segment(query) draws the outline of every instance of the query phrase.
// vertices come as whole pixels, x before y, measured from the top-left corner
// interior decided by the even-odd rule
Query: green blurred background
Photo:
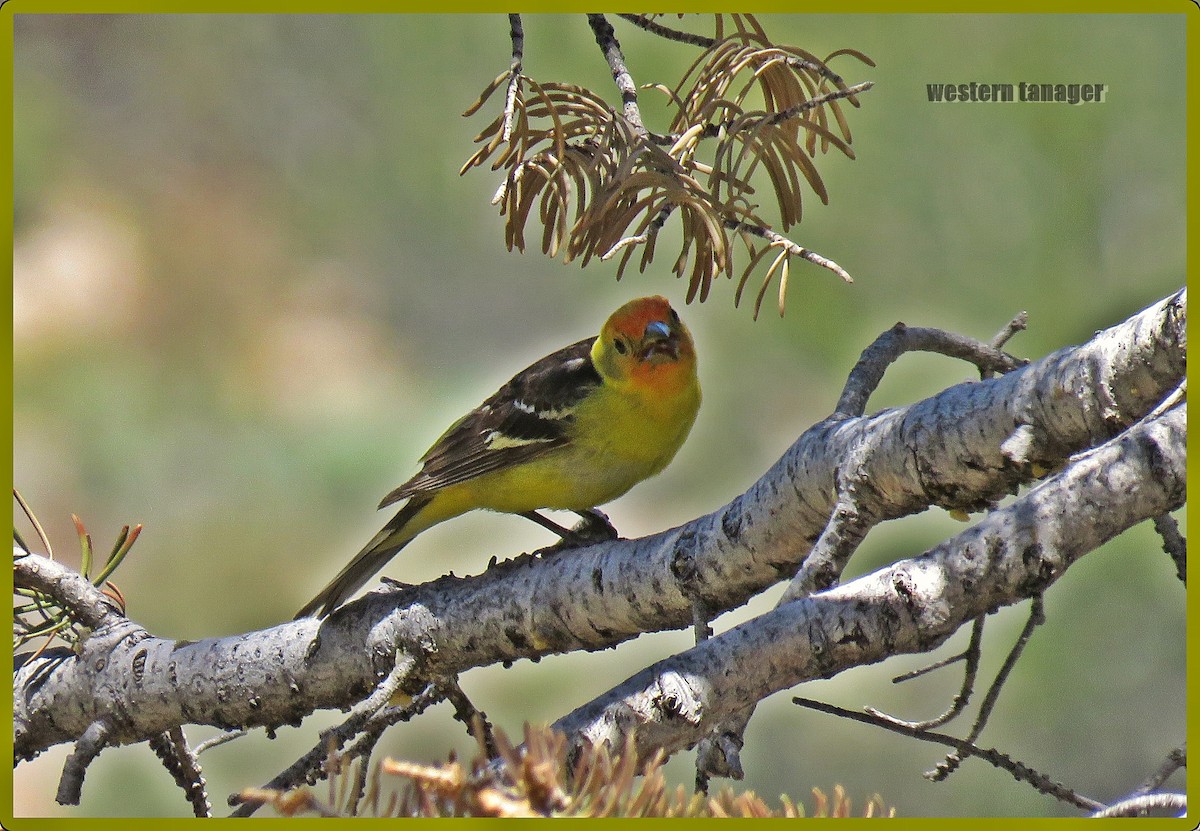
[[[505,16],[16,16],[14,49],[14,478],[66,561],[78,557],[69,514],[78,513],[101,546],[125,523],[145,523],[145,532],[117,576],[132,615],[157,635],[191,639],[242,632],[287,620],[386,519],[373,508],[450,421],[536,357],[594,331],[612,308],[635,294],[664,293],[682,307],[686,285],[670,276],[667,239],[649,273],[614,281],[615,263],[575,266],[503,249],[502,220],[488,202],[499,180],[487,170],[457,175],[500,99],[470,120],[459,115],[510,59]],[[762,16],[771,37],[820,54],[851,46],[875,58],[876,69],[839,57],[832,65],[850,82],[877,82],[850,116],[857,161],[833,154],[818,161],[832,204],[810,198],[792,238],[839,262],[857,278],[851,287],[815,266],[794,265],[786,317],[732,308],[732,284],[720,281],[706,303],[682,309],[699,342],[706,399],[692,438],[666,472],[609,507],[623,535],[653,532],[714,509],[745,490],[806,427],[829,412],[859,351],[897,319],[987,338],[1022,308],[1031,322],[1010,348],[1034,359],[1121,320],[1183,284],[1185,249],[1184,16]],[[1048,624],[1037,631],[982,740],[1101,800],[1124,796],[1184,737],[1184,592],[1149,528],[1140,526],[1079,563],[1047,596]],[[797,709],[783,693],[761,707],[746,736],[746,784],[769,800],[842,783],[857,804],[876,791],[903,815],[1029,815],[1073,813],[976,760],[943,785],[920,778],[940,757],[936,748]],[[688,646],[689,633],[663,633],[608,651],[468,672],[464,688],[510,734],[573,709],[650,662]],[[15,770],[16,815],[187,815],[181,794],[144,746],[106,751],[89,772],[80,808],[65,810],[52,802],[65,747]],[[427,533],[386,570],[407,582],[481,570],[487,560],[549,543],[546,533],[516,517],[468,516]],[[942,710],[960,682],[954,669],[895,687],[889,677],[928,661],[914,656],[801,687],[800,694],[922,719]],[[583,16],[525,16],[527,73],[589,86],[617,99]],[[317,714],[300,728],[242,739],[203,756],[212,800],[265,781],[301,754],[336,714]],[[928,104],[927,82],[1105,82],[1103,105]],[[874,530],[850,566],[855,575],[920,551],[965,527],[934,511]],[[378,753],[430,761],[473,746],[444,704],[385,738]],[[890,371],[872,407],[906,404],[971,376],[963,364],[909,355]],[[613,20],[636,81],[673,84],[695,54]],[[981,679],[995,670],[1027,613],[1024,607],[993,615]],[[718,631],[772,605],[778,590],[715,622]],[[652,128],[666,128],[660,98],[644,92],[643,113]],[[669,763],[673,781],[692,782],[690,753]],[[962,648],[965,631],[939,654]],[[215,731],[189,727],[193,741]]]

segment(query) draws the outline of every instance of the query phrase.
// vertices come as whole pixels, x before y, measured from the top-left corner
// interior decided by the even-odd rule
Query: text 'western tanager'
[[[421,472],[383,498],[380,508],[408,500],[395,516],[297,616],[326,615],[353,594],[419,533],[445,520],[479,508],[524,515],[548,527],[557,527],[535,512],[539,508],[570,510],[592,519],[591,509],[623,495],[635,484],[661,471],[672,459],[692,428],[701,400],[693,339],[666,299],[656,296],[633,300],[613,312],[598,334],[552,353],[517,374],[486,401],[453,424],[423,456]]]

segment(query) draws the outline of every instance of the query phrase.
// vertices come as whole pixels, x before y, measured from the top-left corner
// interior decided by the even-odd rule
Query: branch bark
[[[24,662],[14,674],[14,755],[18,762],[62,742],[79,741],[80,759],[107,746],[145,741],[188,722],[235,728],[296,724],[316,708],[351,708],[382,685],[411,691],[474,667],[573,650],[605,648],[645,632],[692,626],[695,604],[719,614],[796,572],[833,512],[835,472],[849,452],[857,454],[865,473],[859,499],[885,520],[937,506],[978,511],[1081,451],[1103,445],[1006,508],[933,551],[816,596],[799,599],[646,670],[559,722],[579,738],[616,740],[635,727],[639,749],[687,747],[734,710],[786,686],[900,652],[930,650],[966,621],[1042,590],[1081,555],[1126,527],[1182,504],[1185,414],[1180,403],[1129,430],[1186,379],[1186,292],[1182,290],[1090,340],[995,379],[959,384],[925,401],[863,417],[834,416],[810,428],[750,490],[707,516],[642,539],[612,541],[554,554],[523,555],[470,578],[445,577],[420,586],[383,588],[321,620],[305,619],[234,637],[187,643],[149,636],[123,619],[106,619],[76,654],[47,655]],[[745,672],[768,662],[770,673]]]
[[[727,717],[768,694],[898,654],[930,651],[978,616],[1044,592],[1076,560],[1134,524],[1182,506],[1186,498],[1186,405],[1181,403],[1089,453],[1009,506],[992,512],[980,523],[919,557],[908,559],[830,590],[786,604],[652,666],[556,722],[555,727],[582,741],[621,743],[632,732],[643,759],[660,747],[669,753],[694,744]]]

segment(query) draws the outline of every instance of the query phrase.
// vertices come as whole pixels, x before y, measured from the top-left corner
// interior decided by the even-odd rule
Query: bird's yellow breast
[[[621,388],[605,384],[577,406],[568,433],[570,439],[566,444],[524,464],[486,474],[447,489],[439,495],[449,511],[453,502],[505,512],[519,513],[540,508],[580,510],[602,505],[620,496],[642,480],[658,473],[670,462],[690,432],[700,405],[700,392],[693,373],[690,383]]]

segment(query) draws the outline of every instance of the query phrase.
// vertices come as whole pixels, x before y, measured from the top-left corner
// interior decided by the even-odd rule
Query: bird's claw
[[[581,521],[568,530],[535,511],[525,512],[523,516],[556,533],[560,538],[558,542],[551,546],[538,550],[538,555],[551,554],[563,550],[581,547],[595,543],[614,540],[619,538],[618,532],[604,513],[596,509],[575,511],[581,517]]]
[[[564,530],[559,541],[545,550],[546,553],[555,553],[560,551],[582,547],[601,542],[611,541],[619,538],[618,532],[603,512],[595,509],[578,512],[582,520],[571,528]]]
[[[582,520],[561,535],[559,542],[552,546],[551,550],[561,550],[581,547],[596,543],[614,540],[620,536],[605,514],[595,509],[590,509],[586,511],[577,511]]]
[[[617,530],[612,524],[607,515],[595,508],[578,513],[582,520],[571,529],[571,533],[574,537],[587,543],[616,540],[619,536]]]

